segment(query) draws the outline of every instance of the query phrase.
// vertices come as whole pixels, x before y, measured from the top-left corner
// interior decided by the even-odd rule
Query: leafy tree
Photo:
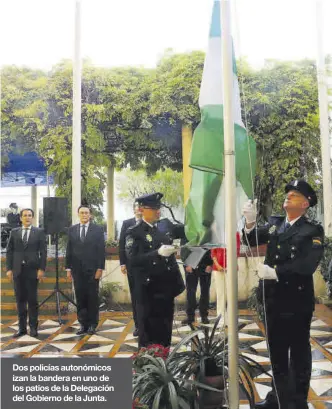
[[[137,198],[145,194],[156,192],[160,192],[164,194],[162,201],[167,205],[173,208],[183,206],[183,184],[182,173],[174,171],[169,168],[162,170],[158,170],[154,175],[148,175],[145,169],[133,170],[128,168],[121,171],[121,177],[116,188],[119,190],[119,197],[131,203]]]
[[[46,73],[40,70],[36,70],[26,67],[7,66],[2,69],[1,82],[1,142],[2,148],[1,152],[2,168],[6,165],[8,158],[8,153],[13,152],[18,154],[22,154],[27,151],[34,151],[40,142],[40,135],[44,128],[45,119],[43,115],[45,108],[45,102],[43,98],[47,84],[47,78]]]
[[[243,96],[246,103],[246,116],[248,129],[255,139],[260,155],[258,156],[256,186],[256,194],[259,198],[262,205],[261,210],[265,217],[273,212],[280,212],[284,196],[284,186],[289,181],[298,178],[305,178],[320,190],[321,176],[320,171],[321,165],[318,101],[316,73],[316,67],[312,61],[305,60],[298,62],[289,62],[269,61],[263,69],[254,72],[246,63],[239,64],[240,79],[243,85]]]
[[[88,61],[84,62],[82,89],[82,197],[98,208],[102,203],[102,193],[106,185],[105,168],[111,164],[119,168],[138,170],[151,176],[160,169],[182,170],[181,126],[185,124],[195,128],[200,119],[198,100],[204,60],[204,54],[199,51],[177,55],[168,50],[155,69],[129,68],[96,68]],[[293,178],[306,177],[313,185],[317,179],[319,190],[321,181],[321,168],[317,84],[315,64],[311,61],[289,62],[269,61],[262,70],[254,70],[243,60],[237,64],[245,110],[244,115],[248,129],[256,141],[259,153],[255,184],[256,194],[260,200],[262,213],[264,218],[273,211],[278,212],[281,208],[284,184]],[[45,159],[58,187],[57,193],[71,198],[72,94],[72,67],[70,61],[62,61],[48,73],[28,68],[4,67],[2,73],[2,155],[5,163],[7,153],[14,149],[19,151],[35,149]],[[157,190],[167,191],[166,187],[160,186]],[[182,185],[178,197],[182,198]]]
[[[204,53],[200,51],[194,51],[189,53],[179,54],[175,54],[170,50],[168,50],[158,64],[151,86],[151,106],[150,111],[152,116],[166,118],[171,124],[179,121],[183,124],[196,126],[200,120],[200,113],[198,105],[198,101],[204,63]]]

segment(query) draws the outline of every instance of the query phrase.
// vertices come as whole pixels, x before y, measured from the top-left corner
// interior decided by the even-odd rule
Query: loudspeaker
[[[68,206],[68,199],[60,197],[44,197],[43,200],[44,229],[46,234],[52,234],[59,233],[65,231],[65,227],[69,227]]]

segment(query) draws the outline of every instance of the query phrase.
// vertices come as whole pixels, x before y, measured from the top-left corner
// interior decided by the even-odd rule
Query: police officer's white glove
[[[158,250],[158,254],[163,257],[170,257],[172,254],[177,252],[177,248],[175,246],[171,245],[162,245]]]
[[[244,205],[242,209],[242,213],[246,220],[246,221],[248,224],[256,222],[257,210],[257,199],[255,199],[254,202],[252,200],[248,200]]]
[[[261,264],[261,262],[258,266],[258,277],[261,279],[273,280],[277,280],[278,282],[278,278],[275,269],[272,268],[265,264]]]

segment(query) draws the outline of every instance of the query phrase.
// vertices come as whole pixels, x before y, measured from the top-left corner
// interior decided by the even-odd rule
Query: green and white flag
[[[199,100],[201,112],[201,121],[194,133],[190,162],[190,166],[194,168],[193,173],[190,196],[186,208],[186,235],[190,243],[194,245],[209,243],[225,243],[224,236],[224,211],[225,201],[223,181],[224,165],[224,128],[223,105],[222,68],[222,50],[220,16],[221,11],[220,0],[215,0],[213,9],[208,48],[205,60]],[[236,159],[237,203],[238,220],[240,220],[242,205],[247,198],[253,196],[252,187],[252,178],[254,177],[256,160],[256,148],[254,140],[248,136],[241,117],[241,111],[240,94],[237,76],[235,58],[233,53],[233,80],[234,104],[233,108],[234,122]]]

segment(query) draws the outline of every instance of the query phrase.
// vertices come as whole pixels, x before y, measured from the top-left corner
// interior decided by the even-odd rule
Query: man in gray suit
[[[46,238],[43,230],[32,226],[32,222],[34,217],[34,213],[32,209],[23,209],[20,213],[20,218],[22,223],[22,227],[14,228],[11,232],[7,247],[6,263],[7,267],[7,272],[6,274],[9,279],[14,281],[14,288],[17,306],[19,322],[19,331],[13,336],[16,338],[27,334],[27,313],[29,313],[30,336],[34,337],[38,336],[37,330],[38,322],[38,310],[37,291],[38,283],[43,277],[46,266],[47,252]]]

